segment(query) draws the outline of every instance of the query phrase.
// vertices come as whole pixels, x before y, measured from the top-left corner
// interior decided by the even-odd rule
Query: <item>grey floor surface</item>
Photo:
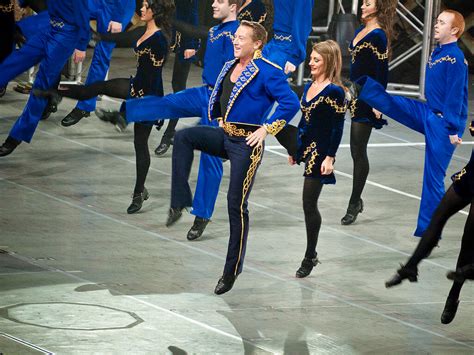
[[[261,354],[274,353],[297,354],[372,354],[393,353],[474,354],[474,284],[466,284],[463,290],[458,315],[451,325],[440,324],[440,315],[451,283],[445,277],[446,271],[454,268],[467,211],[454,215],[445,229],[440,246],[420,267],[420,282],[386,290],[383,284],[415,248],[417,239],[413,237],[421,191],[424,149],[422,136],[391,120],[383,130],[373,132],[369,148],[371,171],[363,196],[366,208],[353,226],[341,226],[340,219],[345,212],[352,185],[352,162],[348,146],[350,125],[347,119],[342,145],[337,156],[337,185],[324,187],[320,200],[323,222],[318,249],[321,262],[308,278],[300,280],[293,276],[304,254],[306,240],[301,201],[302,167],[288,167],[284,152],[272,137],[268,139],[266,151],[250,199],[251,226],[244,270],[231,292],[222,296],[213,295],[213,289],[223,269],[228,237],[226,195],[228,168],[227,163],[213,219],[201,240],[189,243],[185,237],[194,217],[187,214],[173,229],[164,227],[170,195],[171,151],[163,157],[154,156],[146,185],[152,196],[137,215],[127,215],[125,211],[131,201],[135,172],[132,126],[122,134],[92,116],[73,127],[63,128],[59,122],[73,107],[74,101],[64,100],[58,112],[40,123],[31,144],[22,144],[11,156],[0,159],[0,353],[7,354],[140,354],[229,353]],[[25,104],[27,96],[15,93],[11,82],[8,93],[0,101],[0,140],[4,138]],[[134,72],[135,65],[130,50],[119,49],[115,53],[109,77],[127,77]],[[448,170],[448,176],[461,169],[468,160],[473,144],[466,130],[465,144],[458,148]],[[188,86],[199,85],[200,68],[193,67]],[[163,132],[153,130],[149,147],[154,150]],[[99,107],[118,107],[119,103],[105,97]],[[171,68],[169,64],[163,77],[169,92]],[[178,128],[194,124],[197,120],[182,120]],[[198,158],[190,180],[196,181]],[[472,120],[473,103],[471,99],[470,116]]]

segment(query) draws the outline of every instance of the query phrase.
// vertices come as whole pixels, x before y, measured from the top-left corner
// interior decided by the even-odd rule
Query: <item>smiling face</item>
[[[311,52],[309,65],[312,77],[315,81],[318,77],[320,80],[324,78],[325,69],[325,65],[323,57],[320,54],[313,50],[312,52]]]
[[[244,58],[252,58],[255,51],[262,46],[262,42],[258,40],[254,42],[253,35],[253,29],[247,26],[240,25],[238,28],[234,36],[233,45],[234,43],[234,56],[239,59]]]
[[[361,19],[364,21],[376,16],[377,11],[376,2],[375,0],[365,0],[362,2],[361,9]]]
[[[443,12],[439,14],[434,27],[434,38],[439,44],[443,44],[451,42],[457,39],[456,35],[459,29],[453,26],[454,14],[446,12]]]
[[[213,14],[213,18],[217,20],[224,21],[228,18],[229,18],[232,13],[233,9],[236,8],[236,4],[230,5],[228,0],[214,0],[212,4]]]
[[[147,1],[143,1],[142,6],[140,12],[141,12],[141,16],[140,19],[145,22],[148,22],[152,20],[153,18],[153,13]]]

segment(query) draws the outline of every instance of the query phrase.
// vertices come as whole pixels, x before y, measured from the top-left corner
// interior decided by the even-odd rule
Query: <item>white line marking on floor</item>
[[[297,283],[299,287],[312,291],[318,292],[325,296],[354,307],[417,330],[442,338],[450,342],[474,349],[474,345],[469,344],[449,337],[443,334],[432,331],[403,320],[396,318],[378,311],[345,299],[339,296],[323,291],[319,288],[307,286],[305,283],[300,283],[296,281],[286,279],[275,274],[264,271],[248,265],[246,268],[260,274],[279,281]],[[166,241],[177,244],[184,247],[213,257],[220,260],[224,260],[225,258],[216,254],[196,247],[185,242],[180,242],[162,235],[125,222],[99,212],[84,207],[25,185],[20,184],[0,177],[0,180],[51,199],[95,215],[100,217],[145,233]],[[127,297],[148,305],[157,309],[163,310],[182,319],[186,320],[222,335],[235,339],[235,335],[227,333],[203,323],[194,320],[161,307],[152,304],[132,296]],[[57,271],[83,282],[92,282],[79,277],[73,274],[69,274],[61,270]],[[26,258],[16,255],[21,260],[28,261],[34,265],[38,265]],[[271,351],[249,342],[249,344],[267,351]],[[240,341],[249,341],[236,337]],[[58,269],[50,268],[54,270]]]
[[[36,345],[29,342],[16,337],[6,333],[2,332],[0,332],[0,335],[5,337],[6,338],[14,341],[18,343],[26,346],[30,348],[41,352],[45,354],[52,355],[54,355],[54,353],[44,349]],[[0,350],[1,352],[1,348]]]
[[[394,193],[414,199],[418,200],[422,199],[418,196],[396,189],[368,180],[367,179],[366,184],[380,188]],[[334,170],[334,173],[348,178],[353,179],[353,175],[346,173],[343,172],[339,170]],[[269,148],[268,149],[266,148],[265,150],[276,155],[278,155],[286,158],[289,155],[279,152],[275,151]],[[457,213],[467,215],[469,214],[465,211],[462,210]]]

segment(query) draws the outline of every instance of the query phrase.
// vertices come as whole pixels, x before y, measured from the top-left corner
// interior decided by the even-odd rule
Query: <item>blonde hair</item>
[[[342,56],[340,47],[337,42],[331,40],[327,40],[322,42],[316,43],[313,45],[312,50],[317,53],[323,58],[324,68],[324,76],[328,79],[333,83],[339,86],[345,90],[347,90],[342,83],[341,78],[342,60]]]

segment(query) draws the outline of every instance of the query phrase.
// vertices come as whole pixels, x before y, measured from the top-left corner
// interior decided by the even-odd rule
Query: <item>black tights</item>
[[[470,210],[465,224],[461,247],[458,258],[456,267],[459,268],[474,262],[474,201],[464,199],[455,192],[452,185],[446,193],[435,211],[428,227],[421,239],[417,247],[407,263],[405,268],[415,269],[421,260],[431,253],[432,249],[436,246],[446,223],[450,217],[469,204],[471,204]],[[454,282],[448,297],[457,300],[459,296],[463,283]]]
[[[314,259],[317,255],[316,248],[322,220],[318,207],[318,200],[323,186],[319,179],[309,178],[304,178],[303,195],[303,207],[305,220],[307,239],[307,246],[305,254],[305,258]]]
[[[106,81],[100,81],[87,85],[64,84],[60,85],[60,89],[58,89],[58,93],[62,96],[76,99],[81,101],[93,98],[99,95],[105,95],[116,98],[127,99],[130,89],[130,79],[119,78],[117,79],[113,79]]]
[[[175,93],[186,89],[186,85],[191,66],[191,62],[187,61],[180,61],[178,55],[176,54],[173,66],[172,83],[173,92]],[[162,141],[166,141],[169,143],[174,136],[175,130],[178,120],[169,120],[168,125],[163,135]]]
[[[134,189],[134,194],[142,193],[144,190],[145,181],[149,170],[150,164],[150,154],[148,146],[148,142],[149,136],[153,126],[152,124],[144,124],[137,122],[134,125],[134,143],[136,158],[136,181]]]
[[[130,79],[111,79],[113,80],[97,82],[89,85],[60,85],[68,90],[59,90],[59,93],[64,96],[80,100],[84,100],[95,97],[100,94],[122,99],[126,99],[129,93],[130,83]],[[136,182],[134,190],[135,194],[143,192],[145,182],[150,166],[150,155],[148,145],[149,136],[153,125],[149,124],[144,124],[136,122],[134,125],[134,143],[136,158]]]
[[[352,192],[349,203],[352,204],[357,204],[361,197],[369,172],[369,162],[367,154],[367,146],[373,128],[368,124],[356,122],[351,122],[350,146],[351,154],[354,166],[353,171],[353,185]]]

